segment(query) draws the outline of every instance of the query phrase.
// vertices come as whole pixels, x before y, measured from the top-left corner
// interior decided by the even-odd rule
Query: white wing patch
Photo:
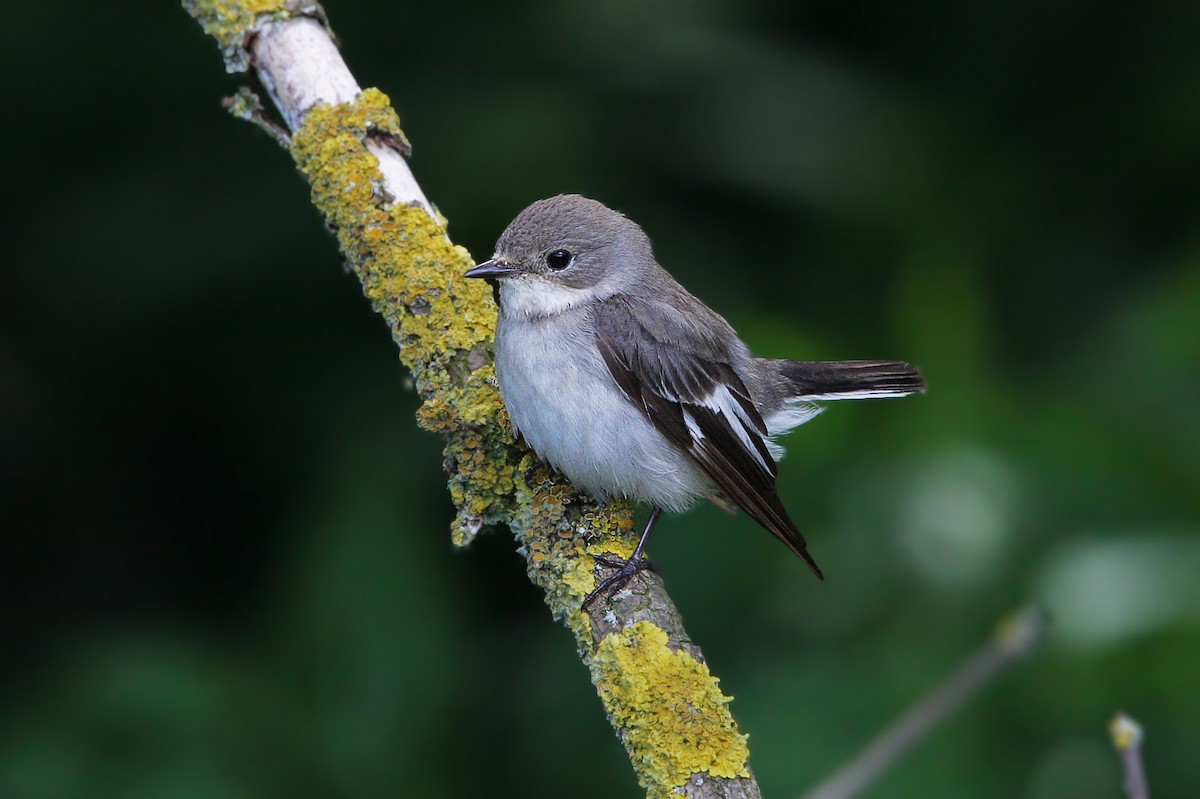
[[[744,447],[767,472],[771,471],[771,465],[764,460],[755,439],[766,444],[769,451],[775,455],[772,443],[759,435],[755,429],[756,425],[737,399],[731,393],[728,386],[721,384],[702,400],[694,403],[703,406],[717,413],[734,432]],[[704,435],[696,421],[684,406],[684,420],[693,439],[697,441],[703,439]],[[677,401],[674,397],[666,396],[673,401]]]

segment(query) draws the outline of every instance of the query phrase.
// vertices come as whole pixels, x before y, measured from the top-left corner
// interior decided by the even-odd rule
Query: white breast
[[[712,492],[709,481],[692,461],[664,438],[620,390],[609,373],[596,346],[585,309],[575,309],[553,316],[529,319],[503,314],[496,337],[496,365],[500,388],[514,425],[537,454],[563,473],[573,485],[599,499],[628,497],[672,510],[683,510],[698,496]]]

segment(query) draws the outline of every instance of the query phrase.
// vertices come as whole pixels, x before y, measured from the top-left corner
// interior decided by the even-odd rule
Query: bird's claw
[[[600,553],[592,556],[594,561],[599,564],[610,568],[619,570],[625,567],[629,560],[604,553]],[[658,563],[648,556],[642,555],[638,562],[637,571],[649,571],[656,574],[659,573]]]
[[[602,596],[610,597],[623,588],[638,572],[652,568],[648,558],[639,555],[633,558],[625,559],[602,554],[592,556],[596,563],[616,570],[604,580],[586,596],[582,603],[582,609],[587,610]]]
[[[529,489],[534,489],[534,478],[539,470],[546,468],[552,476],[556,471],[545,459],[539,459],[523,472],[523,478],[526,485]]]

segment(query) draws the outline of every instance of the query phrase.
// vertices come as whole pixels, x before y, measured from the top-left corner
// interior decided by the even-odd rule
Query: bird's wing
[[[741,378],[731,365],[736,338],[730,329],[727,337],[711,335],[675,306],[619,296],[596,304],[594,314],[596,342],[608,369],[625,395],[668,440],[688,454],[723,494],[802,558],[819,578],[823,575],[807,551],[806,543],[780,501],[776,488],[776,465],[766,445],[767,428]]]

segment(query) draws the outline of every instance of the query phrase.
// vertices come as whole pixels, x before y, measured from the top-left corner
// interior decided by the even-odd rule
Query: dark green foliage
[[[787,439],[779,490],[827,575],[824,585],[750,521],[707,508],[661,521],[652,553],[746,732],[764,793],[786,798],[815,782],[978,644],[999,614],[1031,598],[1048,604],[1054,621],[1045,650],[1006,676],[885,779],[872,796],[1118,797],[1121,783],[1104,724],[1120,708],[1145,724],[1148,773],[1156,798],[1194,796],[1200,783],[1200,255],[1200,54],[1196,3],[709,3],[401,4],[342,0],[326,7],[359,80],[389,93],[414,144],[414,171],[460,241],[482,260],[508,219],[536,197],[577,190],[626,212],[649,231],[663,265],[733,322],[762,357],[907,359],[923,368],[931,392],[915,400],[839,405]],[[258,130],[227,118],[218,101],[235,90],[213,45],[179,7],[84,3],[60,15],[28,2],[5,10],[0,62],[9,77],[0,294],[0,795],[16,797],[312,797],[637,796],[637,788],[566,634],[550,620],[503,533],[452,553],[439,440],[420,431],[391,340],[347,275],[285,153]]]

